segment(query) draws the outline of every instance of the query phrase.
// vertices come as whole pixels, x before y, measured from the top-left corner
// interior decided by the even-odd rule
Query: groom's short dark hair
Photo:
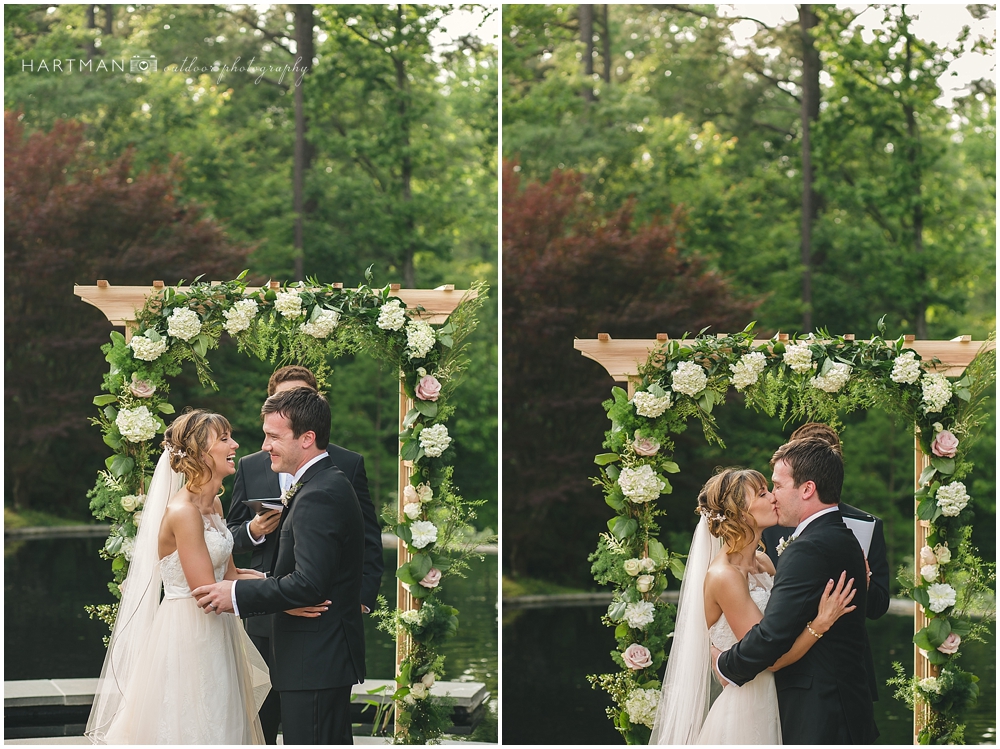
[[[296,438],[309,431],[315,432],[316,437],[315,446],[324,450],[329,443],[331,424],[331,410],[325,397],[316,390],[305,387],[298,387],[274,394],[266,400],[261,410],[261,418],[272,413],[278,414],[289,420],[293,435]]]
[[[789,442],[781,446],[774,454],[771,460],[772,467],[780,460],[788,464],[795,487],[799,486],[806,481],[812,481],[816,486],[817,493],[823,504],[837,504],[840,500],[844,474],[843,460],[840,448],[819,437],[809,437]]]

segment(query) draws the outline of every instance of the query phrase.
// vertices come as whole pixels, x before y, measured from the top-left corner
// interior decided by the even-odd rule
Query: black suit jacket
[[[776,672],[775,677],[784,744],[869,744],[878,736],[868,684],[867,671],[858,655],[865,640],[866,599],[855,598],[857,609],[839,619],[823,637],[798,661]],[[750,629],[743,639],[718,659],[719,670],[739,686],[752,679],[790,649],[795,640],[817,613],[819,599],[827,581],[838,577],[843,570],[856,580],[864,580],[866,574],[863,553],[853,534],[843,522],[838,511],[814,519],[782,554],[769,601],[762,621]]]
[[[254,515],[242,500],[278,497],[281,493],[278,474],[272,471],[268,452],[260,451],[240,459],[234,482],[233,497],[227,518],[227,524],[234,538],[234,553],[251,552],[251,568],[271,573],[277,537],[276,531],[266,537],[262,544],[254,545],[249,537],[246,524]],[[371,612],[375,609],[384,566],[382,551],[381,530],[375,508],[369,492],[363,457],[357,453],[330,443],[326,449],[334,464],[345,474],[352,485],[359,502],[364,520],[365,557],[361,601]],[[250,634],[267,637],[270,631],[270,622],[259,617],[246,620],[246,629]]]
[[[876,620],[887,612],[890,598],[889,591],[889,569],[882,519],[842,502],[838,506],[842,516],[866,520],[874,520],[875,525],[869,550],[868,561],[872,574],[867,593],[866,612],[867,619]],[[782,537],[789,538],[795,529],[777,525],[763,530],[762,537],[768,555],[776,567],[778,562],[776,547]],[[864,648],[864,657],[869,679],[869,688],[873,701],[878,701],[877,681],[875,676],[873,655],[866,632]],[[861,583],[856,580],[856,585],[860,590]]]
[[[347,477],[326,456],[307,470],[300,480],[301,487],[290,501],[278,527],[273,576],[262,580],[241,580],[236,582],[236,600],[241,616],[273,614],[270,638],[272,687],[278,691],[319,690],[353,685],[365,679],[364,629],[360,598],[364,557],[363,519],[358,501]],[[328,598],[331,602],[329,609],[317,618],[296,617],[283,612],[287,609],[315,604]]]

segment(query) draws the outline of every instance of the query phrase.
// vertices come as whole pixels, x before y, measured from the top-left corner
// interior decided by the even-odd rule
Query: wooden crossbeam
[[[113,286],[105,280],[100,280],[93,286],[74,285],[74,293],[84,301],[100,309],[114,326],[126,326],[135,319],[136,311],[142,309],[149,295],[162,292],[162,281],[154,281],[152,286]],[[392,293],[399,298],[410,308],[423,307],[425,311],[414,314],[429,323],[443,323],[467,293],[476,293],[463,290],[455,290],[454,285],[448,285],[433,289],[400,289],[398,284],[392,284]],[[280,289],[280,283],[271,280],[268,289]],[[248,287],[248,292],[257,292],[263,287]],[[187,291],[189,287],[177,287],[179,291]],[[335,284],[336,287],[343,288],[343,284]],[[222,282],[211,282],[216,286]]]
[[[574,339],[574,347],[587,357],[596,361],[604,367],[615,381],[623,382],[637,375],[639,366],[645,363],[651,351],[667,338],[660,339],[660,333],[656,339],[613,339],[607,334],[602,333],[595,339]],[[984,345],[984,341],[973,341],[970,336],[962,336],[950,341],[930,340],[908,341],[907,346],[917,352],[926,363],[936,356],[941,362],[935,370],[950,376],[960,375]],[[766,344],[768,340],[758,339],[753,342],[755,346]],[[995,349],[995,342],[989,342],[988,348]]]

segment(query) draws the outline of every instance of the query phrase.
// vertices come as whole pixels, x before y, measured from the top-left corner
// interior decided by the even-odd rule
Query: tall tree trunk
[[[580,33],[580,40],[584,43],[583,62],[583,70],[586,81],[582,93],[585,100],[591,103],[594,99],[593,86],[593,74],[594,70],[593,59],[594,46],[593,41],[593,20],[594,6],[590,4],[582,4],[577,7]]]
[[[103,34],[107,36],[113,36],[114,9],[114,5],[109,4],[102,6],[104,11],[104,19]]]
[[[293,171],[293,210],[295,215],[294,234],[294,281],[304,281],[304,226],[307,210],[303,200],[304,194],[304,179],[312,159],[312,150],[306,138],[307,124],[304,112],[304,92],[305,70],[311,68],[314,51],[313,36],[313,5],[308,5],[294,5],[295,21],[296,55],[300,70],[293,73],[292,79],[294,90],[295,122],[295,137]]]
[[[88,31],[97,29],[94,4],[89,4],[85,6],[85,24]],[[92,60],[96,53],[95,39],[93,34],[89,34],[85,46],[88,61]]]
[[[813,263],[812,232],[818,213],[818,197],[815,192],[813,170],[811,158],[811,125],[818,119],[820,90],[819,81],[820,59],[811,34],[811,29],[817,25],[818,20],[810,5],[799,5],[799,19],[802,47],[802,104],[801,109],[803,190],[802,195],[801,238],[801,260],[803,268],[802,295],[803,309],[802,332],[811,331],[813,327],[812,310],[812,269]]]
[[[611,67],[612,63],[611,54],[611,38],[609,22],[609,6],[605,3],[602,7],[602,32],[601,36],[602,44],[603,72],[603,78],[606,84],[610,84],[611,80]]]
[[[402,196],[405,219],[405,238],[403,247],[402,282],[404,288],[415,288],[414,256],[415,252],[415,227],[411,204],[412,200],[411,184],[413,167],[410,151],[410,128],[408,107],[410,94],[409,81],[406,72],[405,61],[402,57],[394,58],[398,101],[397,110],[400,122],[401,134],[402,155],[400,167]],[[404,25],[402,4],[397,5],[398,29]]]
[[[911,219],[913,232],[913,249],[918,258],[923,254],[923,240],[922,236],[924,217],[922,195],[922,173],[920,161],[920,134],[913,106],[904,102],[903,107],[906,120],[908,140],[906,153],[913,194]],[[917,263],[915,326],[915,334],[917,339],[927,339],[928,335],[927,328],[926,276],[921,263]],[[905,74],[908,80],[912,69],[912,54],[911,37],[907,33],[905,45],[905,57],[906,61]]]

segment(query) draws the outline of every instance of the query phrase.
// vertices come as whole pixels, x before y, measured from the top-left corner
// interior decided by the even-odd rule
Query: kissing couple
[[[869,581],[868,561],[856,534],[845,524],[839,502],[845,473],[837,434],[824,425],[808,425],[831,433],[791,440],[773,454],[772,492],[764,476],[754,470],[722,469],[705,484],[698,497],[699,522],[695,531],[681,589],[676,626],[650,744],[871,744],[879,734],[874,719],[870,649],[864,624],[870,595],[856,596],[855,580]],[[765,530],[780,524],[795,529],[789,539],[778,544],[776,565],[759,547]],[[712,703],[713,674],[724,687]]]

